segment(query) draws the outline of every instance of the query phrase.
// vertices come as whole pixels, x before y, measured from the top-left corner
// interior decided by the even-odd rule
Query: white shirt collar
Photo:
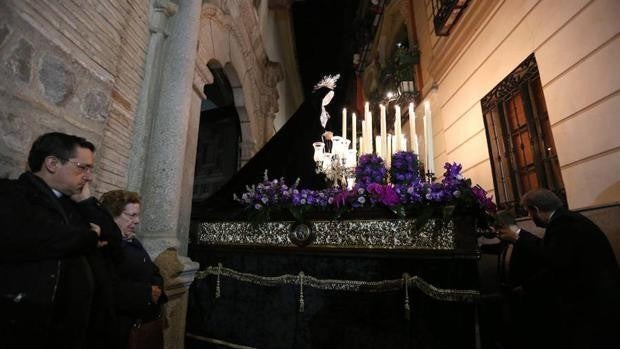
[[[52,190],[54,194],[57,198],[59,198],[63,196],[63,194],[55,189],[52,188]]]

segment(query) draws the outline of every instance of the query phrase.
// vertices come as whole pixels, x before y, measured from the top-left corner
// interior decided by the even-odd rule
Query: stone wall
[[[148,0],[112,1],[99,1],[86,6],[77,6],[71,2],[45,2],[30,0],[0,2],[0,75],[0,127],[0,176],[15,177],[25,169],[27,153],[32,142],[38,135],[51,131],[61,131],[86,137],[98,146],[95,190],[99,193],[126,185],[129,142],[133,125],[132,118],[142,80],[142,69],[148,37]]]

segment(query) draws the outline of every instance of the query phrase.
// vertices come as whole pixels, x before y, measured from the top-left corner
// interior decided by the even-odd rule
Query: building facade
[[[620,120],[618,116],[620,76],[615,67],[620,51],[620,23],[613,18],[620,9],[618,1],[555,1],[551,0],[467,1],[402,0],[386,2],[372,42],[368,60],[361,73],[366,95],[371,94],[375,82],[380,79],[380,72],[393,58],[394,45],[404,40],[417,49],[419,59],[413,69],[417,95],[416,115],[421,154],[426,153],[421,119],[426,101],[431,105],[435,172],[441,177],[444,162],[461,162],[465,174],[493,194],[500,206],[515,207],[521,194],[533,187],[549,187],[564,196],[570,209],[583,211],[603,227],[616,251],[620,256],[620,233],[618,217],[620,197]]]

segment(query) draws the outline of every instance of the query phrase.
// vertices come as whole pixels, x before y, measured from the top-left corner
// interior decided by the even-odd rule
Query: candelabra
[[[350,140],[338,136],[334,136],[331,141],[332,145],[330,151],[326,151],[324,142],[317,142],[313,143],[314,151],[314,159],[316,166],[316,172],[325,174],[327,181],[331,183],[334,187],[352,187],[354,180],[354,169],[356,165],[356,153],[354,149],[349,149]]]

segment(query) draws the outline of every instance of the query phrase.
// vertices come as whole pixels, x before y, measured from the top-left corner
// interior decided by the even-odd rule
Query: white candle
[[[428,134],[428,130],[427,122],[428,124],[426,113],[423,117],[423,132],[424,142],[425,152],[424,157],[425,155],[424,161],[424,165],[428,173],[428,140],[427,142]]]
[[[392,135],[390,134],[388,134],[386,143],[387,143],[386,153],[386,157],[385,161],[388,168],[392,167],[391,166],[391,162],[392,146]]]
[[[410,134],[410,138],[411,144],[410,148],[413,152],[417,154],[418,152],[417,141],[416,126],[415,113],[414,106],[413,102],[409,104],[408,112],[409,110],[409,118]]]
[[[395,133],[394,136],[396,140],[395,144],[396,146],[393,150],[393,152],[397,152],[401,149],[399,144],[401,137],[401,110],[400,106],[396,105],[395,106],[395,118],[394,129]]]
[[[434,165],[433,142],[433,138],[432,119],[430,105],[429,101],[425,101],[424,107],[425,113],[424,119],[425,133],[425,139],[427,158],[427,171],[430,171],[434,173]]]
[[[366,145],[367,131],[367,127],[366,120],[362,120],[362,137],[360,137],[360,155],[362,155],[366,153]]]
[[[373,140],[374,134],[373,129],[372,114],[369,110],[367,116],[368,117],[367,126],[368,138],[367,136],[368,146],[368,153],[372,153],[374,152],[373,145]]]
[[[394,134],[391,139],[391,154],[393,154],[397,152],[398,146],[398,139]]]
[[[407,151],[407,139],[405,135],[403,134],[401,134],[400,145],[399,147],[400,151]]]
[[[385,159],[385,158],[382,153],[382,151],[381,136],[377,135],[375,138],[376,155]]]
[[[359,141],[359,150],[358,154],[361,155],[365,154],[363,152],[363,147],[364,137],[362,136],[360,136]],[[362,125],[363,127],[363,124]]]
[[[386,114],[386,109],[384,105],[380,105],[380,138],[378,142],[377,143],[377,148],[379,148],[379,143],[381,147],[382,148],[380,148],[382,152],[381,152],[379,156],[380,156],[385,159],[386,159],[387,155],[386,148],[387,150],[387,137]]]
[[[352,147],[353,149],[357,149],[357,130],[356,126],[357,126],[356,118],[356,114],[354,113],[352,113]]]
[[[347,139],[347,112],[346,108],[343,108],[342,115],[342,137],[345,139]]]

